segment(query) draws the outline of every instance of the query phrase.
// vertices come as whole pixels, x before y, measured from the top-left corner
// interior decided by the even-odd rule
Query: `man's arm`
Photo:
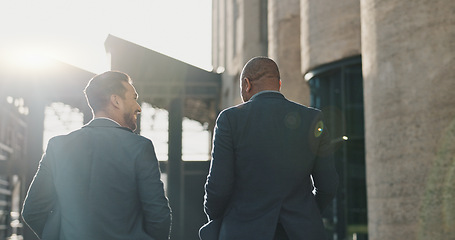
[[[22,212],[22,216],[25,222],[39,238],[41,238],[44,227],[49,214],[54,208],[56,200],[56,194],[51,170],[49,160],[52,154],[44,154],[41,160],[37,171],[31,184],[24,202]],[[50,152],[48,147],[48,152]]]
[[[144,227],[146,232],[155,239],[160,240],[169,239],[171,220],[171,212],[168,201],[165,195],[163,184],[160,178],[160,170],[152,142],[146,142],[143,152],[139,158],[136,166],[139,195],[143,210],[144,216]]]
[[[205,186],[204,208],[205,212],[210,220],[221,218],[225,211],[232,193],[234,185],[234,151],[230,125],[225,113],[221,113],[217,120],[214,131],[214,135],[211,166],[210,169]]]
[[[332,200],[336,193],[339,181],[338,175],[336,171],[333,154],[333,145],[330,138],[327,130],[322,121],[322,116],[320,116],[316,124],[315,129],[315,137],[319,139],[319,145],[317,149],[316,156],[315,164],[313,170],[312,175],[314,183],[316,201],[321,212],[323,211]]]

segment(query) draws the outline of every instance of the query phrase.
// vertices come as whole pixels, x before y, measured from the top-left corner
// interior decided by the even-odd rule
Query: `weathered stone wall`
[[[455,73],[455,2],[448,0],[410,0],[406,1],[390,0],[363,0],[361,6],[362,18],[362,56],[363,62],[366,138],[367,183],[369,218],[369,240],[395,239],[425,239],[440,240],[455,239]]]
[[[223,73],[222,78],[222,86],[220,100],[220,110],[241,102],[239,87],[239,75],[244,65],[250,58],[260,55],[266,55],[263,50],[266,50],[266,44],[261,37],[261,5],[265,0],[215,0],[212,2],[213,10],[212,22],[214,26],[212,30],[213,52],[212,54],[213,58],[212,62],[215,70]]]
[[[268,42],[269,56],[276,61],[279,67],[282,81],[282,93],[289,99],[306,105],[310,105],[310,92],[308,84],[303,78],[301,71],[301,66],[300,30],[300,0],[268,0],[268,24],[269,28],[268,35]]]
[[[361,51],[360,16],[360,0],[346,0],[342,1],[336,0],[301,0],[301,67],[303,74],[315,67],[351,56],[360,55]]]

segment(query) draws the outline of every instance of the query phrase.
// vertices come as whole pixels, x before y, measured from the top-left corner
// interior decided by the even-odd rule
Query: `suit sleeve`
[[[336,194],[337,189],[339,181],[339,178],[335,167],[334,158],[333,154],[334,150],[330,137],[322,119],[322,113],[320,113],[317,119],[316,123],[314,127],[314,133],[316,140],[319,144],[316,151],[316,158],[312,174],[314,185],[315,195],[316,201],[318,205],[319,210],[322,212],[332,200]]]
[[[142,153],[137,162],[136,166],[139,195],[144,215],[144,227],[146,232],[155,239],[160,240],[169,239],[171,220],[171,212],[168,201],[165,195],[163,184],[160,178],[160,171],[154,148],[152,143],[148,141],[145,145]]]
[[[39,164],[38,169],[30,186],[22,208],[22,216],[25,222],[39,238],[41,238],[46,221],[49,215],[54,208],[56,201],[56,194],[53,179],[51,168],[51,156],[52,158],[50,143],[46,152],[43,156]]]
[[[234,186],[234,159],[235,157],[232,137],[229,122],[225,112],[222,112],[218,117],[214,131],[213,145],[212,152],[212,157],[210,169],[205,186],[204,207],[204,211],[210,220],[221,218],[225,211],[229,202]]]

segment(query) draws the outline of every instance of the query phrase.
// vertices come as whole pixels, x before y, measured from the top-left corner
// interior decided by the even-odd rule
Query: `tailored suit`
[[[164,193],[163,184],[160,179],[160,171],[152,142],[144,137],[134,134],[130,129],[121,127],[116,123],[108,119],[95,119],[82,128],[67,135],[54,137],[49,142],[46,152],[40,162],[38,170],[30,187],[24,203],[22,215],[25,221],[36,234],[42,239],[79,240],[128,240],[132,239],[151,240],[163,240],[169,238],[171,215],[168,201]]]
[[[338,176],[335,169],[329,136],[323,124],[321,111],[289,101],[281,93],[274,91],[264,91],[253,96],[249,101],[222,111],[217,118],[214,134],[211,168],[205,186],[204,209],[210,221],[200,229],[200,237],[204,240],[216,239],[225,240],[269,240],[276,239],[275,232],[278,224],[290,240],[319,240],[326,239],[321,213],[334,197],[338,183]]]

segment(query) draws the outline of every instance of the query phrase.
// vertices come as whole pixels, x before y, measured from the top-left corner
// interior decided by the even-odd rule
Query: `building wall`
[[[368,203],[368,223],[369,239],[455,239],[455,198],[455,143],[455,71],[455,2],[448,0],[417,0],[413,1],[381,0],[348,0],[344,1],[330,0],[268,0],[268,48],[266,52],[260,48],[260,7],[260,0],[213,0],[215,6],[225,5],[224,12],[214,10],[214,24],[220,26],[213,40],[219,39],[213,66],[224,68],[221,100],[223,108],[240,102],[238,86],[238,78],[241,68],[250,57],[265,54],[276,60],[282,71],[283,91],[288,98],[307,104],[309,90],[305,82],[299,82],[302,76],[317,67],[354,56],[362,56],[364,83],[365,127]],[[296,12],[296,5],[300,4],[300,13]],[[238,12],[234,12],[234,5],[239,7]]]
[[[32,171],[36,169],[31,169],[27,160],[27,152],[31,145],[28,140],[31,132],[29,123],[27,122],[29,111],[27,101],[20,97],[13,97],[9,95],[12,91],[10,92],[7,85],[3,85],[4,78],[0,78],[0,95],[0,239],[5,239],[14,233],[20,235],[23,233],[21,225],[12,223],[15,220],[22,221],[19,217],[22,202],[25,196],[24,183],[30,183]]]
[[[310,93],[308,84],[304,80],[301,70],[301,66],[300,27],[300,0],[269,0],[268,3],[268,56],[275,60],[279,67],[282,83],[281,91],[287,98],[305,105],[310,105]]]
[[[221,109],[241,102],[238,89],[239,75],[244,64],[252,57],[262,55],[268,56],[275,60],[280,67],[283,82],[282,91],[289,99],[306,105],[310,104],[310,93],[308,84],[303,80],[303,75],[315,67],[351,56],[360,55],[361,48],[360,41],[360,2],[356,0],[343,1],[327,0],[322,1],[310,0],[287,0],[283,1],[273,0],[213,0],[213,30],[212,34],[213,58],[212,62],[215,70],[222,73]],[[263,27],[266,23],[268,33],[265,40]],[[264,5],[268,6],[264,14]],[[267,14],[267,20],[262,16]]]
[[[455,98],[453,93],[455,89],[455,2],[442,0],[430,1],[364,0],[362,4],[362,47],[366,133],[368,205],[369,209],[369,236],[371,240],[382,239],[455,239],[455,188],[453,184],[455,180]]]
[[[360,34],[360,0],[346,0],[342,1],[334,0],[301,0],[301,69],[304,74],[315,67],[351,56],[360,55],[361,51]]]
[[[220,110],[241,102],[239,87],[239,76],[245,63],[254,56],[267,55],[267,40],[260,36],[263,36],[261,24],[265,24],[261,19],[261,10],[268,0],[213,0],[212,4],[213,8],[213,24],[215,29],[212,33],[212,38],[214,42],[213,57],[212,61],[214,69],[221,73],[222,71],[222,86],[221,93]]]

